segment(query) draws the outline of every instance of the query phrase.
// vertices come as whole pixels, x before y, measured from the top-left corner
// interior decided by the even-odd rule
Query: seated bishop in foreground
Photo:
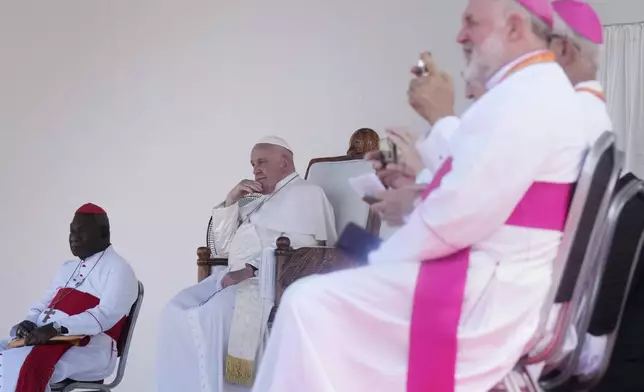
[[[116,345],[127,316],[138,295],[138,282],[130,265],[116,253],[110,243],[109,221],[104,209],[92,204],[87,204],[78,209],[70,225],[69,241],[72,254],[78,258],[64,263],[39,303],[34,304],[23,321],[14,327],[10,333],[12,338],[24,339],[27,346],[7,349],[8,341],[0,342],[0,390],[4,392],[49,392],[49,384],[57,383],[69,378],[79,381],[91,381],[102,380],[113,373],[117,359],[117,349]],[[77,345],[67,344],[45,345],[52,337],[65,336],[86,336]]]
[[[553,11],[549,0],[468,0],[458,40],[466,57],[466,81],[485,85],[487,92],[471,105],[458,122],[447,148],[449,154],[442,162],[439,150],[432,161],[433,177],[421,200],[403,225],[369,257],[368,266],[304,278],[291,285],[282,298],[253,392],[305,391],[310,392],[478,392],[489,391],[509,373],[521,356],[529,351],[543,321],[540,316],[552,283],[553,263],[558,252],[572,192],[588,147],[586,128],[574,89],[552,53],[546,50]],[[423,77],[436,93],[428,104],[432,134],[450,126],[454,96],[450,89],[436,89],[451,77],[437,69],[432,69]]]
[[[195,391],[206,392],[240,391],[247,390],[252,381],[256,355],[272,304],[261,296],[259,280],[262,273],[263,249],[274,247],[279,236],[289,237],[292,247],[314,246],[325,242],[330,245],[336,240],[334,212],[323,190],[318,186],[300,178],[295,171],[292,151],[283,139],[269,136],[252,147],[251,158],[255,179],[242,181],[230,191],[225,202],[214,208],[211,227],[215,250],[218,255],[228,255],[228,267],[215,268],[211,276],[200,283],[181,291],[165,308],[160,319],[157,367],[157,392]]]

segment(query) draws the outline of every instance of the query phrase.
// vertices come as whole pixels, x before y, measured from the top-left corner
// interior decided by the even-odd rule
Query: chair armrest
[[[213,266],[228,266],[228,258],[216,256],[217,257],[211,257],[211,250],[207,247],[198,247],[197,252],[198,283],[210,276]]]
[[[290,240],[285,237],[280,237],[277,242],[277,248],[275,252],[276,257],[275,298],[275,306],[278,306],[283,293],[288,286],[297,280],[304,277],[315,274],[331,272],[356,267],[367,263],[364,261],[358,261],[349,257],[338,249],[331,247],[304,247],[293,250],[290,246]]]

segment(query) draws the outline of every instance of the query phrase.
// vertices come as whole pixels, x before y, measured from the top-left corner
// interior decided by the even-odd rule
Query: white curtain
[[[644,23],[605,26],[604,31],[604,51],[600,67],[600,79],[607,92],[607,104],[618,140],[618,147],[626,153],[625,169],[632,172],[640,178],[644,178]]]

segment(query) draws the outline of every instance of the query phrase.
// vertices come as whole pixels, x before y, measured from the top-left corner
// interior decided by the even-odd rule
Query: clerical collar
[[[606,96],[601,85],[598,81],[594,81],[590,80],[592,81],[587,81],[578,83],[575,87],[576,92],[581,93],[586,93],[590,94],[594,96],[605,103],[606,101]]]
[[[537,50],[525,54],[517,58],[511,62],[507,64],[497,71],[485,84],[486,90],[489,90],[499,84],[507,75],[513,68],[522,62],[532,57],[543,53],[547,53],[547,50]]]
[[[112,245],[110,245],[103,251],[98,252],[84,260],[83,261],[88,264],[94,263],[95,262],[99,260],[103,255],[108,253],[112,251]]]
[[[593,80],[589,80],[591,81],[586,81],[578,83],[574,86],[576,90],[583,89],[585,88],[594,90],[599,92],[603,92],[603,87],[599,81]]]

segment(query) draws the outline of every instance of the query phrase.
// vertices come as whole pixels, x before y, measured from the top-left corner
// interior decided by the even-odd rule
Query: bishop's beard
[[[503,52],[503,44],[501,36],[498,32],[493,32],[477,47],[473,47],[469,63],[463,73],[463,76],[466,81],[472,84],[484,85],[502,65],[501,60],[501,56]]]

